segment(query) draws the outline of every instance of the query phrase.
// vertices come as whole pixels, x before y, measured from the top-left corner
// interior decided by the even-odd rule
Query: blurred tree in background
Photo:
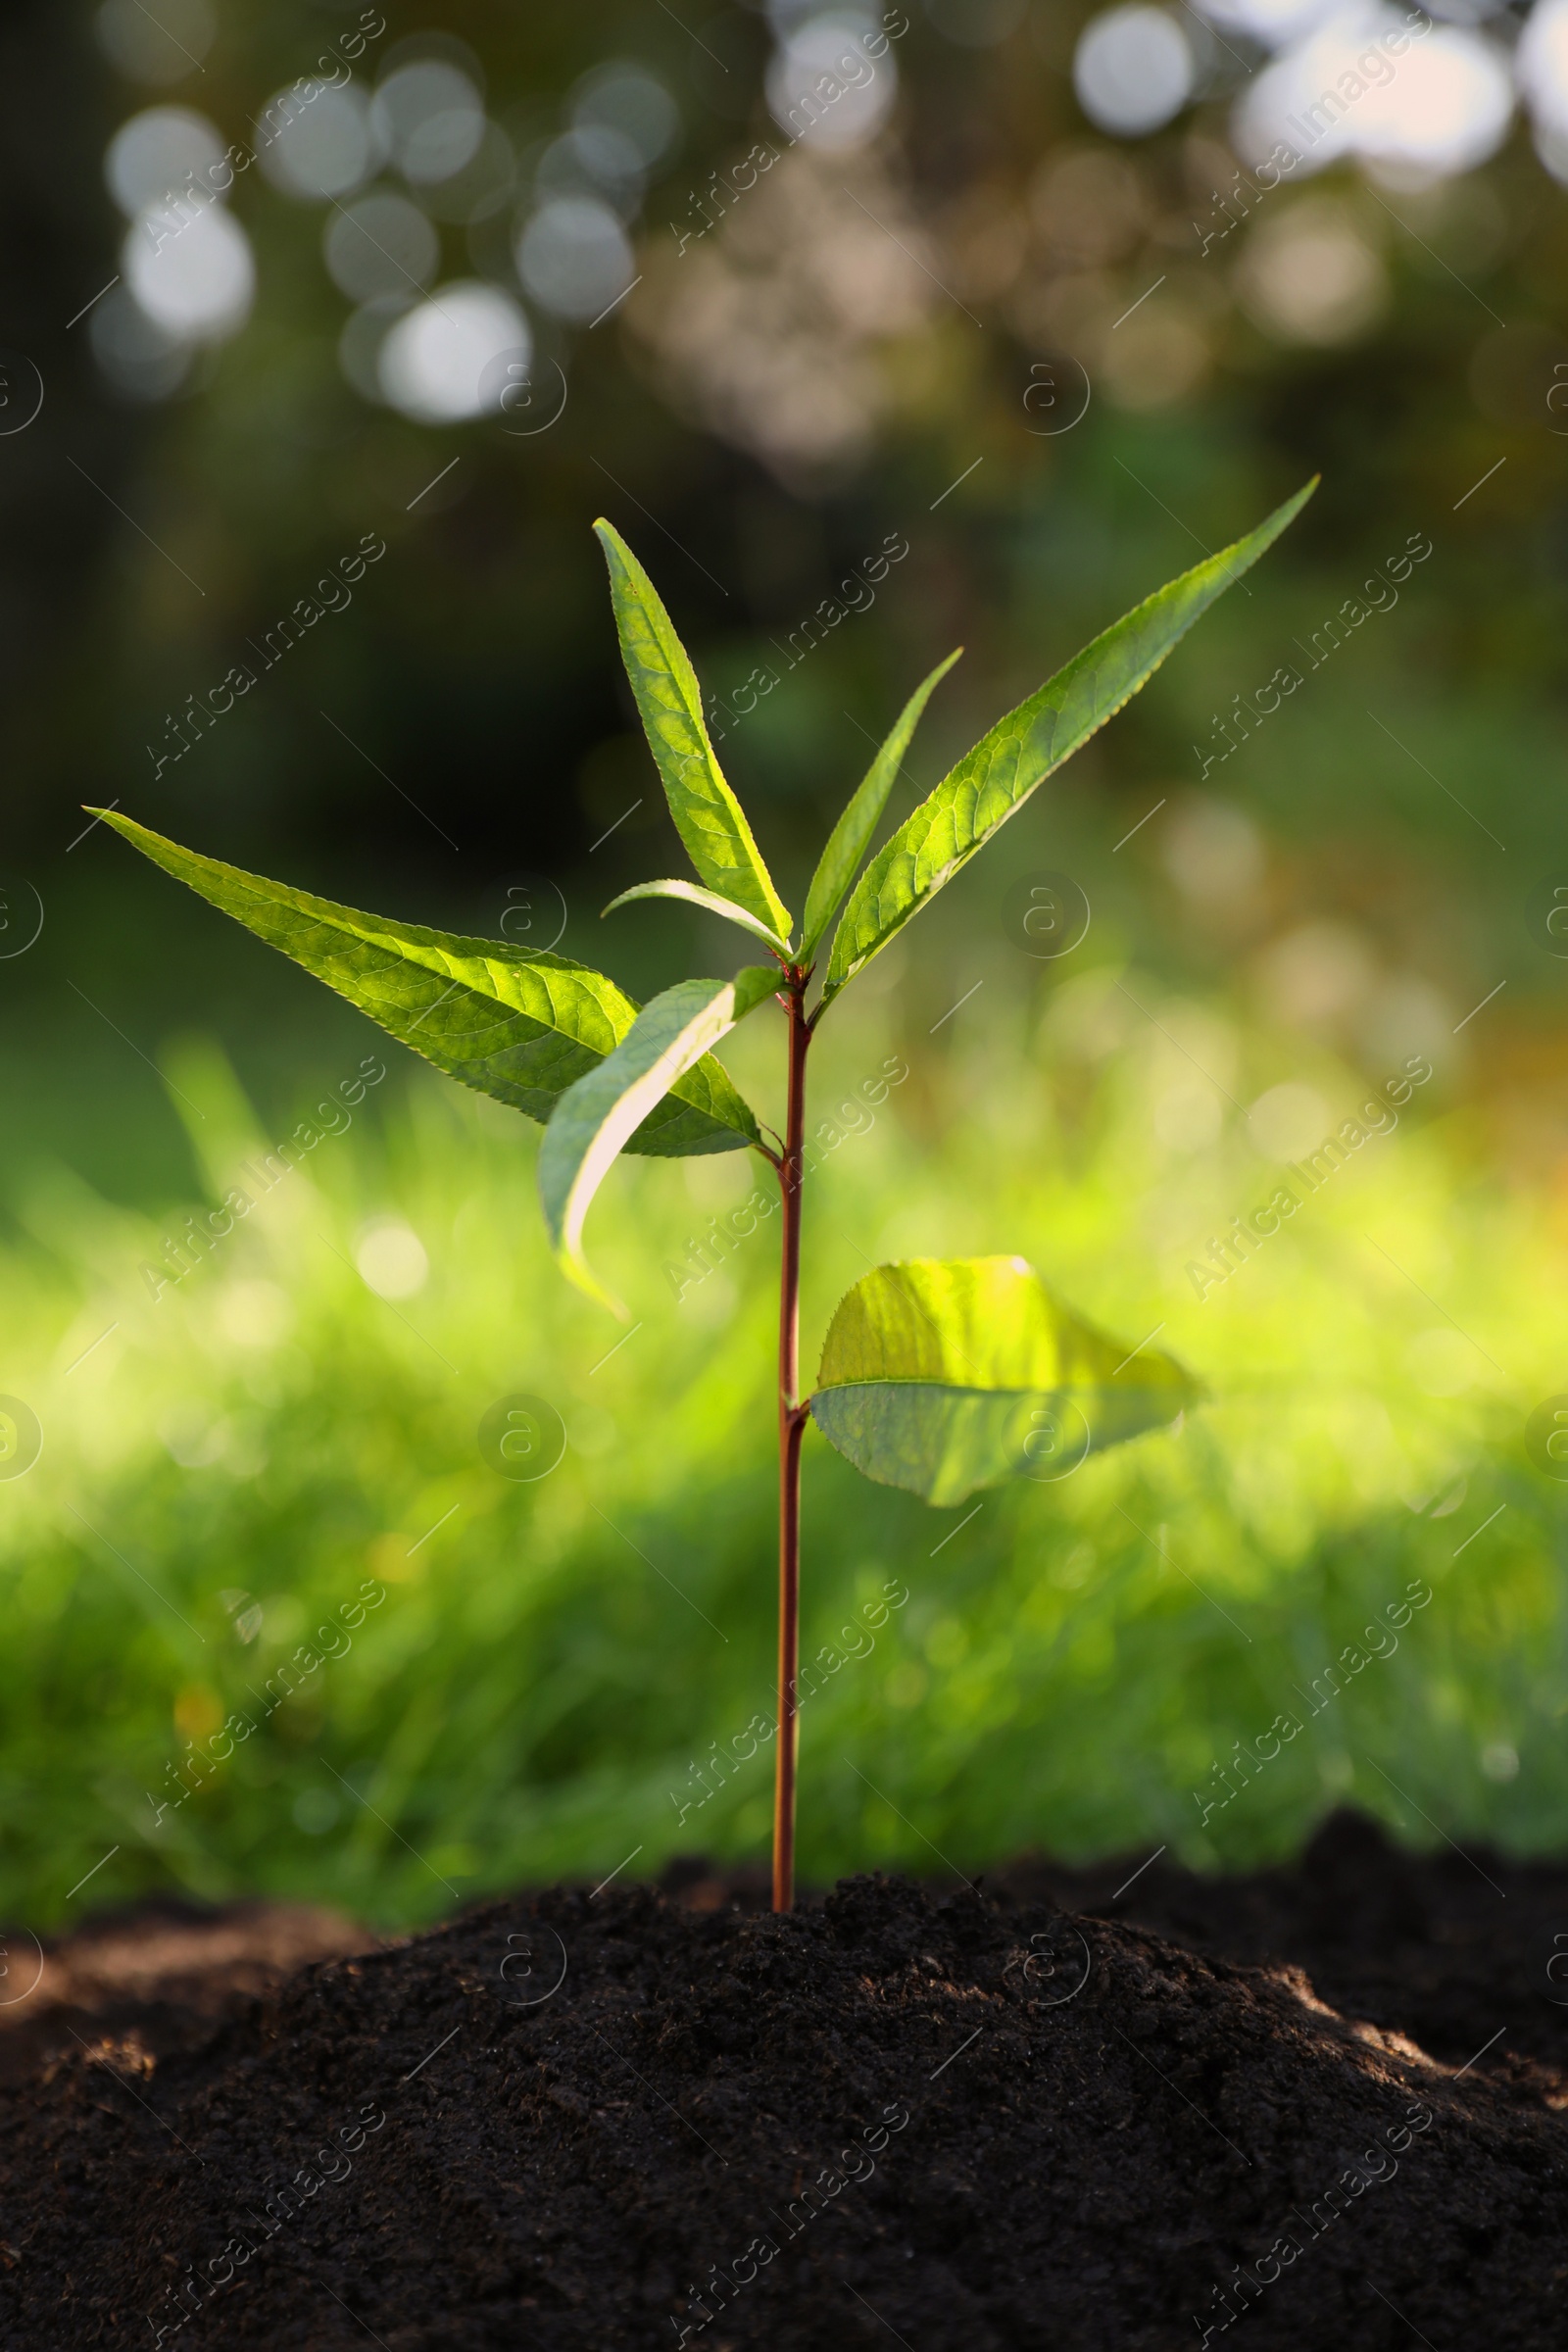
[[[1413,41],[1397,11],[1247,6],[1098,13],[969,0],[861,13],[776,1],[683,22],[656,7],[450,8],[407,16],[245,6],[179,0],[154,24],[128,1],[21,32],[10,102],[28,131],[9,144],[14,250],[35,281],[10,330],[48,379],[44,416],[5,455],[22,616],[12,730],[18,850],[58,857],[86,777],[172,823],[201,812],[213,847],[402,869],[472,894],[480,877],[446,861],[571,866],[642,780],[584,522],[602,507],[645,539],[722,696],[766,664],[891,530],[909,539],[909,564],[734,741],[735,764],[819,822],[857,756],[845,701],[872,714],[955,630],[978,650],[960,693],[974,710],[1088,632],[1129,582],[1224,536],[1275,487],[1321,466],[1326,488],[1245,634],[1275,661],[1254,680],[1232,638],[1201,657],[1208,676],[1132,719],[1143,763],[1200,781],[1188,736],[1217,747],[1201,686],[1250,695],[1290,649],[1292,616],[1321,618],[1415,528],[1441,550],[1364,663],[1390,693],[1426,701],[1435,675],[1464,708],[1470,783],[1539,836],[1545,810],[1494,723],[1506,705],[1515,745],[1545,718],[1564,560],[1555,377],[1565,202],[1510,97],[1521,12],[1465,6]],[[1387,741],[1360,727],[1330,779],[1313,770],[1311,819],[1476,846]],[[1359,54],[1384,72],[1282,175],[1290,60],[1308,82]],[[1230,768],[1283,827],[1300,797],[1296,741]],[[392,557],[336,612],[317,586],[368,531]],[[269,630],[314,609],[326,614],[268,675]],[[220,728],[201,714],[235,664],[259,676]],[[1460,494],[1502,457],[1504,473],[1454,515]]]

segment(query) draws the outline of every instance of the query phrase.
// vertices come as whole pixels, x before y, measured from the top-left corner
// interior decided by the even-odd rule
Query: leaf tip
[[[558,1260],[564,1275],[584,1296],[612,1314],[623,1325],[630,1324],[630,1312],[624,1303],[599,1282],[582,1258],[564,1250],[558,1253]]]

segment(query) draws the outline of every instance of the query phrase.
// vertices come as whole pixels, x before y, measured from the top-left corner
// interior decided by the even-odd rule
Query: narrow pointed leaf
[[[851,883],[874,832],[916,725],[932,692],[963,652],[958,648],[937,666],[915,690],[831,832],[808,889],[803,924],[802,962],[808,960]]]
[[[833,942],[822,997],[825,1004],[946,884],[1035,789],[1136,693],[1199,617],[1280,535],[1315,489],[1316,476],[1248,536],[1168,584],[1097,638],[1049,682],[998,723],[902,825],[866,869],[851,898]]]
[[[743,906],[710,891],[680,879],[667,879],[641,884],[622,893],[602,910],[605,915],[632,902],[653,898],[676,898],[698,905],[743,927],[782,956],[788,953],[787,939],[774,933]]]
[[[447,1074],[544,1122],[567,1089],[610,1056],[634,1026],[639,1008],[605,975],[564,956],[447,933],[355,910],[185,850],[116,811],[96,811],[147,857],[324,982]],[[626,1149],[662,1156],[741,1149],[757,1135],[755,1118],[717,1061],[690,1068]]]
[[[750,966],[734,982],[689,979],[661,994],[644,1008],[616,1050],[564,1094],[549,1122],[538,1160],[538,1182],[551,1243],[564,1271],[581,1290],[626,1320],[626,1309],[594,1278],[581,1252],[581,1234],[588,1207],[611,1165],[629,1138],[685,1072],[694,1066],[744,1014],[777,988],[777,973]]]
[[[1199,1394],[1197,1385],[1166,1353],[1114,1341],[1065,1307],[1021,1258],[997,1256],[946,1261],[921,1259],[881,1266],[858,1282],[839,1304],[829,1328],[810,1414],[834,1446],[872,1480],[906,1489],[940,1506],[957,1504],[973,1491],[1018,1475],[1048,1484],[1070,1474],[1089,1453],[1173,1421]]]
[[[677,829],[704,884],[742,906],[778,938],[788,938],[793,920],[777,894],[737,799],[719,767],[707,732],[696,675],[667,613],[642,565],[613,527],[602,518],[593,525],[605,552],[623,660]]]

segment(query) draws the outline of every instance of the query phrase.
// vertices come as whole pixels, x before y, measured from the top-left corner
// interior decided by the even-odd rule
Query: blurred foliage
[[[45,1921],[110,1845],[96,1900],[170,1882],[203,1894],[300,1890],[405,1923],[490,1886],[694,1850],[760,1858],[770,1819],[767,1750],[737,1766],[734,1745],[771,1703],[770,1226],[692,1282],[690,1250],[765,1172],[745,1153],[670,1169],[624,1161],[596,1208],[598,1255],[638,1318],[630,1338],[558,1281],[538,1232],[527,1123],[442,1079],[388,1080],[177,1282],[164,1280],[185,1207],[122,1208],[61,1167],[32,1164],[4,1259],[8,1381],[35,1405],[46,1437],[38,1467],[0,1490],[5,1907]],[[805,1316],[808,1367],[836,1298],[880,1255],[1021,1249],[1084,1309],[1127,1331],[1152,1327],[1213,1392],[1182,1429],[946,1514],[861,1481],[812,1437],[807,1456],[805,1656],[866,1646],[839,1629],[889,1586],[906,1591],[864,1655],[832,1668],[803,1716],[802,1867],[811,1878],[870,1864],[938,1869],[932,1848],[973,1867],[1034,1843],[1076,1854],[1162,1841],[1197,1864],[1281,1855],[1347,1794],[1419,1838],[1427,1817],[1525,1851],[1568,1838],[1563,1493],[1520,1449],[1520,1411],[1552,1390],[1567,1229],[1561,1209],[1475,1170],[1470,1119],[1432,1084],[1227,1282],[1198,1300],[1186,1264],[1279,1180],[1241,1120],[1215,1118],[1192,1055],[1240,1093],[1309,1084],[1325,1128],[1363,1099],[1343,1061],[1256,1020],[1239,991],[1198,1004],[1119,955],[1036,981],[1007,948],[963,964],[986,988],[930,1041],[931,979],[910,971],[823,1028]],[[215,1046],[189,1038],[167,1054],[168,1101],[189,1138],[192,1202],[217,1202],[380,1042],[347,1012],[316,1087],[258,1118]],[[484,1413],[517,1393],[542,1397],[564,1422],[564,1458],[537,1484],[498,1476],[479,1444]],[[1316,1678],[1419,1578],[1436,1598],[1331,1701]],[[1285,1710],[1304,1728],[1226,1807],[1215,1773]],[[257,1726],[176,1807],[179,1763],[236,1711]],[[770,1107],[774,1039],[738,1033],[737,1074]],[[370,1583],[386,1594],[350,1637],[323,1631]],[[323,1660],[283,1703],[276,1673],[305,1643]],[[864,1087],[892,1059],[910,1073],[873,1109]],[[715,1742],[732,1763],[700,1802]]]
[[[1161,1841],[1200,1865],[1287,1852],[1347,1792],[1401,1827],[1542,1848],[1568,1840],[1562,1506],[1521,1449],[1522,1419],[1565,1382],[1555,1302],[1568,1228],[1568,1050],[1548,906],[1568,868],[1559,795],[1568,514],[1554,370],[1568,360],[1568,202],[1517,131],[1494,161],[1451,184],[1400,189],[1344,168],[1281,190],[1209,248],[1241,59],[1211,49],[1197,105],[1149,139],[1106,140],[1078,114],[1069,70],[1085,8],[1033,3],[993,46],[959,43],[912,0],[890,125],[853,156],[791,155],[720,229],[679,254],[698,194],[768,131],[757,12],[480,1],[392,9],[383,54],[432,28],[466,43],[519,153],[536,152],[596,62],[638,56],[675,92],[685,132],[634,229],[641,283],[599,327],[533,326],[570,394],[549,432],[416,424],[348,388],[318,207],[250,176],[232,198],[260,270],[252,318],[160,405],[115,395],[73,318],[116,271],[122,227],[97,175],[113,128],[146,103],[195,105],[233,139],[355,11],[231,0],[199,74],[153,91],[115,76],[85,12],[18,7],[5,29],[3,200],[19,268],[0,338],[34,355],[47,390],[36,425],[0,441],[7,778],[0,869],[42,892],[43,938],[0,966],[0,1390],[30,1400],[46,1432],[38,1467],[0,1486],[0,1903],[44,1922],[156,1884],[313,1892],[402,1922],[520,1878],[766,1848],[766,1754],[682,1822],[693,1767],[768,1706],[772,1638],[769,1230],[677,1302],[662,1269],[723,1205],[740,1161],[617,1171],[594,1216],[604,1268],[645,1320],[625,1348],[547,1264],[531,1194],[534,1133],[406,1061],[200,1271],[154,1302],[138,1266],[376,1044],[349,1010],[134,864],[77,804],[107,799],[200,849],[397,915],[498,932],[519,882],[546,930],[642,994],[732,952],[723,933],[663,906],[594,919],[619,887],[680,866],[621,679],[591,519],[603,510],[647,561],[715,698],[779,673],[721,750],[786,897],[906,693],[959,641],[889,816],[1095,629],[1322,469],[1302,522],[993,853],[822,1041],[820,1117],[897,1051],[911,1075],[827,1161],[808,1210],[808,1362],[837,1296],[879,1254],[1016,1250],[1111,1329],[1152,1328],[1215,1392],[1180,1433],[948,1518],[861,1483],[812,1439],[807,1464],[807,1632],[814,1648],[891,1576],[911,1597],[805,1714],[802,1868],[978,1863],[1034,1842],[1074,1853]],[[1288,1115],[1335,1117],[1412,1053],[1435,1061],[1433,1084],[1241,1272],[1199,1303],[1185,1265],[1271,1184]],[[146,1792],[368,1577],[388,1593],[332,1662],[157,1830]],[[368,531],[389,554],[259,689],[160,777],[147,746]],[[1206,1828],[1194,1793],[1415,1576],[1436,1601]],[[554,1400],[570,1445],[538,1488],[503,1482],[477,1449],[481,1415],[513,1390]],[[1019,955],[1006,892],[1039,873],[1069,873],[1094,908],[1088,942],[1056,965]],[[354,1268],[370,1226],[392,1217],[428,1252],[425,1286],[387,1301]],[[1324,622],[1415,534],[1433,545],[1390,603],[1313,662]],[[515,288],[508,237],[442,223],[442,274]],[[802,661],[798,633],[893,534],[909,552]],[[1301,241],[1337,255],[1349,308],[1281,305]],[[1220,722],[1286,663],[1302,684],[1221,760]],[[1081,423],[1043,428],[1076,359],[1094,387]],[[765,1108],[773,1081],[742,1038],[732,1063]]]
[[[823,823],[859,754],[856,729],[961,637],[974,650],[949,696],[954,741],[1201,545],[1218,545],[1319,466],[1325,487],[1247,608],[1213,623],[1182,685],[1130,717],[1124,759],[1196,781],[1209,710],[1255,687],[1409,530],[1429,531],[1438,556],[1391,622],[1359,638],[1268,753],[1245,752],[1225,777],[1286,830],[1420,830],[1453,889],[1470,885],[1471,832],[1363,718],[1368,701],[1419,713],[1448,790],[1494,806],[1515,856],[1541,846],[1552,824],[1527,757],[1554,718],[1568,532],[1553,385],[1568,208],[1520,132],[1483,172],[1400,196],[1340,171],[1272,193],[1226,242],[1203,245],[1235,169],[1221,143],[1240,68],[1215,48],[1205,95],[1169,130],[1133,143],[1102,139],[1082,122],[1065,70],[1084,12],[1036,6],[995,46],[961,46],[918,11],[883,70],[901,77],[895,122],[873,149],[841,157],[797,148],[708,239],[675,258],[699,192],[770,127],[760,85],[767,44],[758,16],[732,6],[694,32],[647,8],[466,5],[399,14],[359,71],[366,85],[421,29],[461,36],[488,79],[490,106],[525,158],[562,123],[574,80],[609,55],[642,58],[676,93],[686,135],[644,203],[639,285],[622,313],[590,333],[532,318],[542,354],[570,383],[560,423],[531,439],[492,422],[432,429],[364,402],[343,378],[337,344],[349,311],[320,256],[331,207],[288,198],[251,171],[232,199],[259,262],[255,313],[170,402],[128,413],[55,321],[38,365],[77,370],[32,430],[0,450],[13,493],[33,496],[15,562],[33,600],[63,524],[100,560],[74,574],[47,676],[19,669],[10,734],[19,786],[11,854],[60,855],[86,776],[214,852],[295,858],[306,881],[399,864],[459,900],[514,857],[567,865],[635,799],[640,768],[587,520],[602,508],[640,543],[718,693],[742,681],[891,530],[908,536],[910,562],[732,737],[737,775],[775,798],[774,835]],[[236,6],[200,70],[168,91],[135,90],[98,68],[101,130],[151,99],[198,106],[230,138],[312,58],[339,10]],[[179,765],[155,782],[148,747],[368,529],[388,538],[393,559]],[[1294,221],[1367,272],[1348,312],[1298,303],[1290,329],[1257,291]],[[78,172],[56,293],[63,320],[111,274],[120,228],[100,193],[97,251],[82,252]],[[516,287],[506,220],[441,224],[443,273]],[[1051,436],[1039,371],[1067,351],[1095,386],[1083,423]],[[615,879],[642,870],[647,806],[605,853]],[[76,27],[53,34],[86,68]]]

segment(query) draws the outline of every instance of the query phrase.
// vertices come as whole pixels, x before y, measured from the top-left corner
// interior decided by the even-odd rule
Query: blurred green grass
[[[257,1113],[212,1039],[186,1036],[163,1054],[168,1104],[188,1133],[193,1184],[131,1204],[14,1143],[0,1385],[38,1412],[45,1447],[32,1471],[0,1487],[0,1908],[50,1927],[155,1886],[316,1896],[385,1924],[421,1923],[487,1889],[693,1852],[765,1859],[771,1750],[764,1747],[700,1805],[692,1769],[772,1708],[774,1226],[768,1224],[678,1300],[664,1268],[766,1172],[753,1156],[619,1165],[593,1213],[595,1260],[634,1308],[630,1338],[560,1281],[544,1249],[532,1179],[537,1128],[389,1053],[389,1078],[182,1281],[154,1297],[141,1267],[313,1105]],[[1230,1281],[1199,1301],[1186,1262],[1277,1181],[1239,1108],[1284,1076],[1312,1084],[1339,1122],[1365,1082],[1327,1052],[1272,1033],[1242,996],[1180,994],[1102,941],[1098,965],[1028,979],[971,943],[953,998],[978,973],[987,988],[930,1035],[949,976],[896,948],[821,1031],[812,1102],[825,1120],[895,1054],[911,1069],[875,1114],[845,1112],[808,1199],[804,1359],[809,1370],[833,1302],[869,1263],[896,1254],[1018,1250],[1130,1346],[1155,1326],[1213,1392],[1182,1429],[947,1514],[862,1482],[811,1434],[807,1448],[803,1650],[810,1657],[891,1578],[908,1588],[868,1655],[834,1672],[802,1718],[801,1867],[808,1881],[869,1866],[970,1871],[1031,1846],[1072,1856],[1159,1845],[1203,1868],[1288,1854],[1329,1805],[1350,1797],[1419,1842],[1441,1831],[1528,1852],[1568,1842],[1563,1492],[1527,1463],[1521,1418],[1558,1386],[1564,1234],[1546,1197],[1489,1173],[1469,1118],[1429,1086]],[[1216,1765],[1258,1737],[1414,1578],[1436,1598],[1204,1827]],[[568,1435],[560,1468],[531,1486],[496,1475],[475,1438],[487,1407],[514,1391],[552,1402]],[[368,1581],[387,1595],[287,1701],[264,1716],[255,1694]],[[389,1221],[418,1237],[429,1273],[402,1297],[378,1297],[355,1268],[368,1233]],[[777,1044],[759,1019],[732,1041],[731,1066],[764,1114],[776,1108]],[[258,1726],[176,1808],[178,1760],[235,1711]],[[114,1147],[138,1167],[158,1156],[126,1127],[164,1115],[149,1088],[114,1111]],[[333,1015],[332,1042],[348,1078],[376,1033]],[[1195,1055],[1230,1100],[1194,1115]]]

